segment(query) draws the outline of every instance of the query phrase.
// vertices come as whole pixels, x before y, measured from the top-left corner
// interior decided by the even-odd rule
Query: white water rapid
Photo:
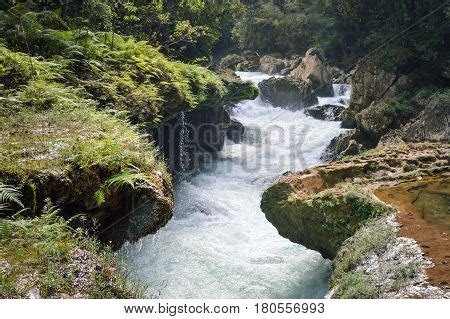
[[[262,193],[276,177],[287,171],[297,171],[320,163],[320,155],[332,138],[342,132],[339,122],[320,121],[304,115],[303,111],[291,111],[267,105],[258,98],[252,101],[243,101],[234,108],[232,116],[238,119],[247,128],[242,144],[234,144],[228,140],[218,159],[202,167],[198,173],[175,184],[175,209],[173,219],[155,235],[150,235],[133,244],[126,243],[121,250],[135,278],[149,286],[148,295],[157,295],[163,298],[321,298],[327,293],[327,283],[330,273],[330,262],[324,259],[316,252],[282,238],[267,220],[259,207]],[[334,85],[336,97],[319,99],[319,104],[348,104],[349,86]],[[241,78],[257,83],[270,76],[256,72],[237,72]]]

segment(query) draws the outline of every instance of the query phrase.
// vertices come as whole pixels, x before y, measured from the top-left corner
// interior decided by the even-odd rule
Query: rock
[[[375,60],[369,60],[365,61],[360,61],[357,66],[351,78],[352,92],[350,105],[357,111],[359,111],[367,107],[373,102],[382,99],[396,82],[398,80],[398,76],[395,71],[387,71],[380,68]]]
[[[219,104],[222,104],[230,102],[238,102],[244,100],[251,100],[256,98],[259,94],[258,89],[252,82],[248,81],[243,81],[237,76],[233,70],[229,69],[221,70],[220,77],[227,87],[228,91],[225,101],[220,101]],[[207,104],[203,107],[211,107],[216,106],[210,102],[212,100],[208,100]]]
[[[406,176],[426,176],[443,172],[448,172],[449,166],[447,157],[448,145],[444,144],[420,144],[416,143],[384,149],[379,149],[340,161],[299,172],[287,174],[281,177],[269,188],[262,195],[261,208],[267,218],[277,229],[282,236],[311,249],[317,250],[326,258],[334,258],[339,250],[343,242],[375,216],[385,216],[393,211],[392,207],[386,205],[375,199],[371,192],[372,186],[381,183],[397,183],[404,180]],[[405,163],[414,167],[405,172]]]
[[[271,75],[280,73],[283,69],[285,69],[287,65],[287,61],[283,59],[279,59],[269,55],[266,55],[260,58],[260,71],[267,74]]]
[[[182,115],[175,119],[162,123],[153,133],[153,138],[162,151],[168,163],[170,171],[175,174],[180,173],[186,173],[198,167],[201,161],[210,155],[218,152],[223,149],[227,130],[231,122],[230,116],[224,106],[219,106],[200,110],[196,110],[184,113],[184,119],[182,119]]]
[[[377,147],[393,147],[393,146],[405,144],[405,142],[401,137],[399,134],[398,130],[394,130],[389,132],[380,138],[380,140],[378,143]]]
[[[222,59],[219,65],[219,69],[231,69],[235,71],[259,71],[259,57],[255,53],[248,51],[244,51],[241,55],[235,54],[228,55],[223,58]]]
[[[367,134],[375,139],[379,139],[382,135],[386,134],[389,130],[397,128],[397,119],[392,112],[388,112],[389,107],[388,103],[382,102],[377,102],[379,103],[374,103],[356,115],[355,122],[356,120],[356,126],[362,130]]]
[[[398,136],[397,143],[401,140],[409,142],[434,141],[444,141],[448,140],[448,117],[450,105],[450,95],[447,93],[437,93],[430,97],[424,99],[419,92],[414,98],[401,102],[394,100],[380,101],[372,104],[367,108],[363,110],[355,116],[356,126],[363,131],[374,140],[378,140],[385,135],[387,135],[383,140],[382,145],[391,142],[394,134]],[[391,131],[395,131],[395,133],[389,134]]]
[[[227,130],[226,134],[227,138],[234,142],[234,143],[238,143],[242,142],[245,130],[245,126],[236,119],[232,118],[231,121],[230,125]]]
[[[294,242],[319,252],[325,258],[334,259],[342,243],[356,231],[371,216],[381,215],[387,212],[390,208],[377,202],[369,196],[362,193],[357,195],[350,190],[335,189],[331,192],[321,191],[333,185],[332,179],[338,181],[344,176],[357,175],[357,169],[348,166],[337,169],[335,177],[328,176],[324,179],[321,170],[309,170],[302,173],[289,175],[281,178],[272,186],[263,193],[261,204],[261,208],[269,222],[276,227],[280,235]]]
[[[343,70],[336,67],[328,67],[328,72],[333,84],[350,84],[350,74],[346,74]]]
[[[335,161],[340,159],[345,156],[354,155],[358,154],[366,150],[374,145],[365,135],[356,129],[352,129],[332,139],[321,158],[325,161]]]
[[[342,119],[341,114],[345,107],[341,105],[335,105],[328,104],[324,105],[316,106],[309,108],[305,109],[305,114],[317,119],[323,120],[334,121],[339,121]]]
[[[313,105],[318,103],[318,99],[310,83],[302,81],[289,77],[278,78],[272,77],[259,83],[260,95],[263,100],[269,102],[276,107],[282,107],[286,108],[299,109]]]
[[[333,96],[332,84],[332,80],[328,72],[328,69],[325,63],[325,60],[318,50],[314,48],[312,48],[307,51],[305,56],[299,66],[292,71],[290,75],[295,78],[303,81],[307,83],[311,83],[312,87],[318,95],[325,96]]]
[[[450,94],[443,94],[434,97],[427,103],[423,111],[412,121],[404,126],[400,131],[400,135],[405,141],[410,142],[433,141],[448,141],[448,128],[450,105]]]

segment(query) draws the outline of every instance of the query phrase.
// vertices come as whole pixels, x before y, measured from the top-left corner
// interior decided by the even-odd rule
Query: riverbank
[[[448,180],[448,144],[424,143],[377,149],[333,163],[297,173],[292,173],[282,177],[264,192],[261,207],[266,216],[283,236],[315,250],[334,260],[329,296],[333,298],[437,298],[448,297],[448,258],[440,253],[441,247],[445,250],[448,240],[448,232],[440,228],[446,223],[447,214],[441,213],[439,222],[440,226],[431,225],[416,208],[411,209],[412,202],[421,205],[410,190],[418,191],[423,190],[431,206],[428,211],[437,214],[444,209],[437,206],[447,202],[448,196],[443,186]],[[439,201],[433,200],[430,194],[439,197]],[[437,189],[434,181],[440,181]]]

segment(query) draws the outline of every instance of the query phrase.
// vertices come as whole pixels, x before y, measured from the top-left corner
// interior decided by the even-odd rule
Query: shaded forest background
[[[105,31],[148,41],[163,53],[181,61],[209,64],[214,56],[240,50],[251,50],[263,54],[302,54],[312,46],[318,47],[330,61],[343,67],[349,67],[360,58],[394,37],[399,37],[382,48],[382,64],[387,67],[424,63],[440,67],[448,64],[449,13],[446,1],[438,0],[215,0],[36,0],[29,1],[6,0],[1,3],[0,24],[0,38],[16,50],[42,53],[42,42],[47,45],[46,51],[54,49],[48,39],[52,30],[88,29],[92,31]],[[403,31],[416,23],[420,22],[402,35]],[[426,19],[418,21],[428,15]]]

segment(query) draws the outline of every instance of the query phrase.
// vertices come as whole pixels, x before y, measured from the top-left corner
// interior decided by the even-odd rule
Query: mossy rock
[[[371,218],[385,214],[390,211],[388,207],[378,202],[364,192],[351,189],[332,188],[307,198],[300,198],[295,195],[295,189],[289,183],[278,183],[266,190],[262,196],[261,208],[267,218],[277,229],[280,235],[294,242],[321,253],[324,258],[333,259],[344,241],[352,235]]]
[[[94,220],[100,224],[98,230],[103,238],[117,247],[126,240],[135,240],[159,229],[172,217],[173,193],[171,182],[164,163],[159,159],[156,150],[132,127],[124,120],[96,110],[90,107],[60,108],[56,102],[50,109],[38,112],[34,110],[20,110],[15,114],[3,113],[4,121],[0,131],[0,180],[19,188],[24,193],[24,202],[33,214],[38,213],[46,198],[66,212],[87,215],[86,226],[93,225]]]

